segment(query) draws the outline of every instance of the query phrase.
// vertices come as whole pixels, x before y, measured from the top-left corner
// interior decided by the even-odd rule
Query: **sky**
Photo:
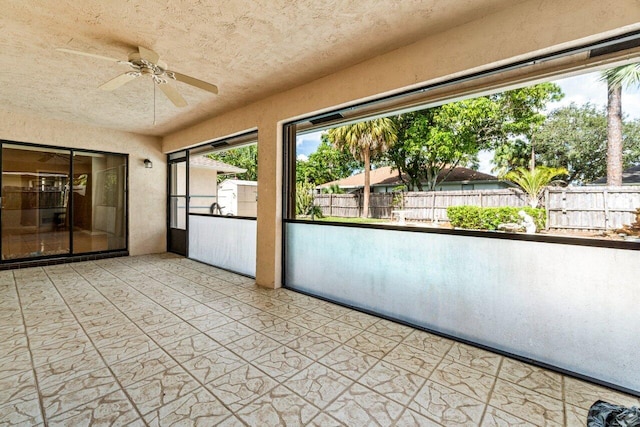
[[[562,100],[548,104],[547,112],[566,106],[573,102],[579,105],[589,102],[600,108],[606,108],[607,90],[606,83],[599,80],[600,72],[595,72],[553,81],[559,85],[565,95]],[[315,152],[320,142],[321,131],[298,136],[296,140],[296,154],[298,159],[305,160],[311,153]],[[629,89],[624,88],[622,98],[623,114],[632,119],[640,118],[640,88]],[[480,164],[479,171],[491,174],[493,153],[489,151],[481,151],[479,156]]]
[[[560,101],[549,104],[549,111],[561,107],[566,106],[573,102],[579,105],[589,102],[599,107],[606,108],[607,98],[607,86],[605,82],[600,81],[600,72],[591,73],[559,80],[555,81],[562,89],[566,96]],[[624,88],[623,92],[622,101],[623,113],[633,119],[640,118],[640,88]]]

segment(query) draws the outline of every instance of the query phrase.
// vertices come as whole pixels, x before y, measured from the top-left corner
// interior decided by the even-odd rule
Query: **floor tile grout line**
[[[494,380],[490,391],[487,397],[486,403],[482,415],[480,419],[480,424],[483,422],[487,414],[490,404],[499,376],[505,358],[500,356],[500,360],[498,364],[498,368],[494,376]]]
[[[233,322],[238,322],[257,332],[261,333],[261,331],[251,327],[248,325],[244,324],[241,320],[251,316],[259,314],[260,313],[256,313],[256,314],[245,316],[243,316],[237,319],[233,318],[229,317],[231,318]],[[182,319],[186,322],[190,324],[189,320],[193,320],[191,319],[187,320],[174,313],[173,310],[168,308],[164,306],[160,303],[152,299],[155,303],[161,306],[172,313],[172,314],[176,315]],[[193,299],[193,298],[187,295],[162,282],[157,279],[152,277],[152,279],[164,286],[167,286],[173,289],[191,299]],[[243,286],[226,281],[229,285],[229,286],[233,286],[241,288],[241,289],[245,289]],[[224,313],[218,310],[209,307],[213,310],[223,315],[225,315]],[[236,299],[239,303],[250,305],[245,302]],[[276,315],[273,316],[277,317],[283,320],[283,321],[287,321],[287,319],[285,319]],[[194,282],[187,278],[184,279],[188,280],[192,283],[198,285],[200,285],[195,282]],[[242,337],[235,340],[233,342],[241,340],[244,337]],[[254,307],[262,312],[266,311],[255,307]],[[234,299],[235,299],[232,295],[227,297]],[[199,331],[201,332],[206,334],[207,333],[203,331]],[[170,273],[172,271],[164,270]],[[227,343],[224,347],[231,343]],[[217,276],[213,276],[211,277],[215,277]],[[221,279],[219,280],[223,280],[225,279]],[[203,304],[206,305],[206,303]]]
[[[74,314],[74,317],[87,337],[91,339],[92,344],[97,351],[98,347],[94,341],[91,337],[84,325],[84,321],[91,321],[105,317],[110,316],[108,314],[101,316],[91,316],[87,318],[80,320],[75,314],[72,307],[68,303],[62,294],[56,286],[58,292],[67,305],[68,309]],[[113,302],[112,302],[105,296],[95,288],[88,279],[81,275],[80,273],[76,272],[82,279],[86,284],[92,287],[104,298],[106,302],[117,308]],[[114,326],[110,326],[104,329],[108,330],[120,326],[115,324]],[[117,339],[112,342],[116,343],[122,341],[127,338]],[[132,322],[143,334],[145,333],[138,325]],[[130,319],[127,317],[128,320],[132,320]],[[52,283],[56,281],[52,281]]]
[[[175,313],[173,309],[167,307],[157,300],[154,300],[154,299],[147,296],[147,298],[154,302],[156,304],[175,315],[184,321],[188,322],[188,320]],[[167,286],[175,291],[180,293],[185,296],[185,297],[193,300],[197,303],[201,303],[190,296],[187,295],[180,291],[175,289],[169,285],[160,281],[157,278],[149,276],[150,278],[159,284],[163,286]],[[140,292],[133,286],[124,279],[123,279],[109,271],[109,270],[105,269],[108,273],[122,280],[137,291]],[[238,286],[240,285],[235,285],[227,281],[232,286]],[[240,319],[232,319],[236,321]],[[238,302],[242,303],[242,300]],[[218,311],[218,310],[213,309],[213,310]],[[135,270],[138,271],[140,270]],[[185,279],[188,280],[190,279]],[[196,282],[191,282],[194,283]],[[247,317],[249,316],[244,316]]]
[[[27,347],[29,354],[31,364],[31,368],[37,395],[39,403],[41,416],[45,427],[48,426],[48,421],[46,417],[45,409],[42,394],[40,388],[38,377],[36,373],[36,368],[33,353],[32,353],[29,335],[23,308],[22,301],[18,287],[18,281],[16,277],[14,272],[12,272],[13,279],[13,283],[15,288],[18,301],[20,308],[24,331],[27,343]]]
[[[565,384],[565,376],[561,375],[560,379],[561,383],[561,397],[563,405],[563,413],[565,426],[567,424],[568,418],[568,408],[567,406],[568,404],[566,400],[565,389],[566,385]]]
[[[239,338],[239,339],[226,344],[221,344],[222,348],[223,346],[226,350],[231,352],[242,359],[243,360],[249,365],[257,369],[261,372],[265,374],[269,377],[273,379],[269,374],[265,372],[261,369],[253,364],[253,361],[263,356],[264,355],[262,355],[257,358],[253,360],[248,360],[243,357],[227,347],[227,345],[229,345],[241,340],[242,339],[247,337],[242,337],[244,338]],[[301,396],[299,396],[299,395],[284,384],[283,381],[285,381],[298,374],[296,373],[295,373],[290,376],[285,379],[286,380],[279,381],[274,379],[277,383],[279,385],[284,387],[295,395],[301,398],[306,402],[311,404],[311,402],[309,402]],[[243,405],[243,407],[250,405],[257,400],[269,393],[272,390],[269,390],[264,393],[252,399],[248,402]],[[208,390],[211,393],[206,386],[206,385],[227,374],[224,374],[220,376],[212,379],[209,382],[205,383],[200,382],[198,378],[193,377],[201,384],[201,386]],[[227,409],[231,411],[232,414],[236,415],[236,411],[232,411],[228,406],[221,401],[221,402]],[[312,406],[319,410],[321,414],[323,411],[322,409],[317,407],[313,404],[312,405]],[[241,318],[239,319],[233,319],[233,321],[240,323],[242,318]],[[256,331],[252,328],[246,325],[244,325],[255,331],[255,333],[260,333],[260,331]],[[230,373],[237,370],[242,368],[243,367],[239,367],[228,373]],[[281,344],[278,348],[286,347],[287,346]],[[311,359],[314,363],[319,361],[312,359]],[[350,380],[352,381],[352,385],[356,383],[356,381]],[[188,370],[183,367],[183,369],[191,374]],[[342,393],[340,393],[336,398],[342,395]],[[244,318],[249,317],[251,316],[245,316]],[[329,404],[325,406],[327,407],[331,404]],[[364,331],[361,331],[358,335],[362,332]],[[217,397],[215,398],[219,400]],[[378,392],[373,391],[376,393]],[[331,352],[327,353],[328,354]],[[349,377],[344,377],[347,378]]]
[[[446,356],[451,350],[457,341],[451,340],[452,342],[447,349],[443,354],[433,369],[426,378],[425,383],[416,391],[412,397],[405,406],[405,411],[410,410],[410,406],[415,400],[415,399],[422,389],[426,386],[427,382],[431,381],[437,384],[455,392],[455,390],[447,386],[443,386],[443,385],[435,381],[431,380],[431,377],[440,365],[446,358]],[[423,414],[419,414],[426,418],[439,424],[441,424],[430,417]],[[413,332],[408,335],[405,339],[409,337]],[[421,330],[415,329],[416,332]],[[402,369],[406,369],[407,368],[399,367]],[[406,345],[410,346],[407,343]],[[423,350],[417,349],[423,351]],[[422,376],[418,374],[417,375]],[[417,347],[412,347],[415,348]]]
[[[225,279],[219,278],[219,276],[215,276],[209,275],[206,272],[202,274],[206,274],[210,277],[216,278],[217,280],[221,280],[227,283],[232,286],[236,286],[244,290],[246,294],[248,292],[245,285],[240,284],[231,282]],[[183,275],[171,270],[161,267],[165,271],[172,274],[176,274],[180,277],[193,283],[197,285],[203,286],[206,288],[211,289],[206,286],[202,285]],[[236,299],[239,302],[247,304],[243,301]],[[171,285],[166,284],[166,286],[173,288]],[[230,295],[226,295],[232,298],[235,298]],[[231,272],[226,272],[224,273],[228,274]],[[214,268],[216,267],[211,267]]]
[[[497,371],[495,375],[484,372],[477,369],[471,366],[463,364],[451,357],[451,359],[448,359],[446,353],[444,357],[441,361],[438,366],[443,362],[448,361],[461,365],[465,368],[470,370],[483,376],[488,376],[492,378],[492,384],[490,389],[484,402],[487,406],[490,399],[492,391],[498,378]],[[453,389],[448,385],[442,383],[432,379],[431,378],[432,373],[429,378],[432,381],[446,388]],[[477,397],[479,396],[472,396],[468,394],[463,392],[458,392],[468,397],[482,402],[483,401]],[[502,362],[503,358],[501,357],[499,365],[500,366]],[[454,345],[459,342],[454,341]]]
[[[195,375],[191,373],[191,371],[186,368],[172,355],[164,349],[164,347],[157,342],[151,337],[147,335],[150,340],[151,340],[170,358],[185,372],[199,385],[197,389],[201,388],[205,390],[209,393],[228,410],[231,414],[235,416],[235,412],[233,411],[222,401],[206,387],[206,383],[201,382]],[[158,410],[163,407],[180,399],[185,396],[181,396],[169,402],[164,402],[162,406]],[[133,406],[137,408],[135,409],[140,413],[137,407],[126,391],[124,387],[122,387],[124,393],[126,393],[128,398],[130,399]],[[131,321],[134,323],[125,313],[120,310],[120,308],[114,305],[118,311],[119,311],[124,315]],[[91,282],[90,284],[97,292],[101,293],[99,289],[95,287]],[[147,425],[147,422],[141,414],[142,421]],[[227,348],[219,343],[219,344],[226,349]],[[106,268],[105,271],[109,271]],[[225,417],[225,421],[228,417]],[[137,357],[136,355],[132,357]],[[144,379],[139,380],[143,381]],[[185,337],[188,338],[190,337]],[[240,357],[242,356],[237,356]],[[188,359],[191,360],[193,359]],[[115,373],[114,376],[115,378]],[[194,391],[190,392],[191,393]]]
[[[108,270],[103,268],[107,272],[121,281],[136,292],[140,293],[155,304],[161,307],[165,310],[176,316],[181,320],[188,323],[188,320],[185,319],[176,314],[172,309],[168,308],[161,303],[146,295],[140,291],[124,279],[114,274]],[[104,297],[126,317],[140,329],[146,336],[149,333],[143,329],[132,319],[116,304],[111,301],[100,289],[92,285],[96,291],[100,293]],[[168,286],[161,282],[157,282],[164,286]]]
[[[89,335],[73,311],[56,285],[54,281],[50,279],[53,286],[63,300],[81,328],[91,343],[94,349],[98,354],[104,364],[109,371],[114,380],[118,385],[120,389],[127,398],[139,417],[143,424],[148,425],[144,419],[139,409],[127,392],[120,381],[115,374],[110,364],[106,360]],[[77,274],[89,283],[93,288],[92,284],[72,267],[71,267]],[[80,405],[56,415],[60,415],[83,405]],[[91,402],[96,401],[103,396],[101,396],[96,399],[91,401]],[[45,269],[45,273],[49,278],[49,275]],[[86,402],[85,405],[90,402]]]
[[[164,271],[173,274],[175,274],[184,279],[188,280],[193,283],[196,283],[189,279],[179,274],[174,271],[168,270],[165,268],[164,267],[164,263],[163,265],[159,267]],[[224,279],[220,279],[218,280],[222,280],[229,284],[236,286],[239,286]],[[212,276],[210,277],[215,277],[217,278],[219,276]],[[154,278],[154,280],[156,280],[161,283],[163,282],[161,282]],[[164,284],[167,286],[171,287],[170,285]]]
[[[495,392],[497,386],[497,382],[500,378],[500,372],[504,367],[504,361],[509,358],[501,357],[498,366],[497,371],[493,376],[493,381],[491,389],[488,394],[484,407],[481,420],[485,419],[489,410],[488,402],[490,402]],[[323,335],[325,338],[329,339],[338,346],[343,346],[354,349],[358,351],[363,351],[359,349],[354,347],[350,347],[354,344],[346,344],[351,340],[363,334],[363,332],[368,332],[374,335],[389,339],[383,335],[379,335],[369,330],[374,324],[367,327],[363,329],[358,327],[359,332],[344,343]],[[379,363],[384,360],[384,355],[380,358],[372,355],[365,351],[364,353],[373,358],[378,360],[370,367],[356,380],[352,380],[349,378],[352,384],[348,388],[353,386],[353,384],[357,383],[361,386],[366,388],[372,392],[386,397],[386,395],[382,393],[379,393],[365,385],[359,382],[369,372]],[[107,295],[111,295],[106,292],[107,288],[103,286],[98,282],[96,282],[92,279],[90,284],[95,291],[106,299],[108,303],[116,307],[117,310],[121,311],[117,301],[111,301]],[[563,405],[563,415],[566,423],[567,415],[567,403],[565,399],[566,391],[566,382],[564,376],[561,376],[560,382],[561,390],[561,398],[559,399]],[[24,328],[25,334],[27,333],[25,313],[20,296],[16,282],[16,276],[14,275],[14,280],[11,285],[15,290],[20,306],[22,321],[22,327]],[[517,386],[522,387],[522,391],[533,392],[549,398],[554,400],[554,396],[550,396],[545,393],[541,393],[534,388],[522,386],[516,382],[510,381],[511,380],[502,379],[505,383],[510,384]],[[120,283],[122,281],[122,286],[126,286],[128,289],[132,289],[137,292],[144,294],[144,292],[142,291],[118,277],[111,271],[103,266],[99,267],[105,270],[112,276],[116,277]],[[276,380],[278,384],[282,385],[296,395],[300,397],[306,401],[306,399],[287,387],[287,382],[300,371],[296,369],[296,373],[289,375],[285,377],[281,380]],[[443,353],[444,355],[439,361],[435,368],[431,370],[429,375],[427,379],[431,377],[437,368],[442,364],[445,359],[449,360],[447,357],[452,347],[458,341],[452,340],[454,342],[449,347],[448,351]],[[398,420],[402,418],[403,414],[405,414],[407,410],[411,409],[408,407],[415,398],[415,394],[419,393],[419,389],[414,395],[408,402],[407,405],[403,405],[403,410],[399,414],[394,424],[397,424]],[[276,350],[283,347],[292,348],[288,346],[301,337],[297,336],[285,343],[275,339],[279,346]],[[57,282],[57,278],[53,278],[46,269],[49,283],[54,282],[54,287],[60,296],[60,290]],[[388,351],[385,355],[392,351],[397,348],[401,344],[409,345],[405,343],[407,337],[403,337],[400,341],[393,340],[395,343],[394,347]],[[33,353],[31,351],[31,342],[30,344],[29,350],[31,358],[31,366],[34,371],[34,378],[37,382],[37,375],[35,372],[35,365],[33,357]],[[254,306],[247,302],[250,300],[245,298],[241,303],[248,304],[255,308],[259,310],[259,313],[270,313],[262,308]],[[335,348],[316,359],[315,357],[310,359],[315,363],[319,363],[318,360],[323,358],[328,354],[335,350]],[[81,325],[83,331],[86,333],[86,331],[82,325],[79,321],[78,318],[73,310],[71,310],[75,320],[75,323]],[[257,333],[267,336],[263,331],[269,328],[263,328],[259,330],[256,330],[251,327],[247,326],[250,329]],[[337,316],[334,311],[329,319],[330,322],[336,320],[342,316],[342,314]],[[251,360],[245,359],[239,356],[243,360],[260,370],[259,366],[253,365],[255,359]],[[411,349],[422,352],[425,350],[422,350],[417,346],[408,345]],[[240,324],[242,323],[241,320],[245,318],[251,316],[246,316],[239,319],[232,319],[233,322]],[[301,315],[307,312],[312,313],[317,313],[312,310],[321,309],[314,306],[314,308],[310,309],[305,312],[300,314]],[[138,323],[131,320],[125,313],[125,316],[128,320],[139,328]],[[163,284],[174,291],[182,294],[179,289],[172,288],[169,285]],[[306,330],[308,327],[292,322],[290,322]],[[227,348],[230,343],[224,344],[217,343],[223,348]],[[73,284],[69,285],[64,284],[65,290],[69,290]],[[69,305],[66,299],[63,297],[62,299],[65,305],[69,308]],[[246,287],[236,284],[231,285],[233,286],[237,286],[241,289],[247,289]],[[398,367],[402,369],[407,369],[403,366],[392,363],[392,365]],[[478,371],[472,366],[468,366],[464,363],[465,366],[474,371]],[[44,407],[43,403],[40,403],[40,409],[42,413],[44,411]],[[183,318],[180,318],[182,322],[190,324],[189,321]],[[336,400],[334,399],[327,405],[324,407],[330,407],[333,403]],[[315,331],[314,329],[307,331],[305,335]],[[326,413],[324,415],[331,416],[322,409],[320,413]],[[191,281],[191,279],[187,279],[199,286],[203,286],[196,282]],[[289,319],[281,318],[288,323],[291,320]],[[48,422],[44,416],[47,414],[43,414],[43,421]],[[91,343],[95,349],[95,344],[91,338]],[[41,398],[42,397],[38,388],[38,397]],[[82,274],[77,271],[74,273],[81,276]],[[206,335],[206,332],[199,330],[199,333],[202,333]],[[158,347],[164,351],[164,345]],[[122,390],[124,391],[124,387],[118,382]],[[157,344],[155,340],[154,340],[149,337],[151,341]],[[210,307],[214,312],[218,312],[217,310]],[[316,406],[310,402],[309,403],[312,407]],[[485,374],[482,370],[477,372]],[[254,301],[260,301],[257,297]],[[449,388],[449,387],[443,384],[443,387]],[[460,361],[453,359],[456,362],[460,363]],[[169,354],[167,355],[173,359],[173,357]],[[341,393],[338,396],[342,395],[346,390]],[[175,362],[181,366],[183,365],[177,362]],[[257,399],[261,397],[259,396],[254,398]],[[229,411],[234,414],[237,412]],[[112,375],[117,379],[113,373],[112,371]],[[169,311],[173,313],[173,309]],[[147,333],[143,331],[144,334],[147,335]],[[205,385],[197,381],[203,386]],[[392,399],[390,400],[400,403]],[[145,422],[143,418],[141,422]],[[122,264],[126,266],[125,262]],[[224,294],[226,296],[232,297],[228,295]],[[277,314],[273,316],[278,317]],[[109,367],[108,363],[105,365]],[[292,302],[286,302],[288,304]],[[320,314],[324,316],[326,314]],[[241,422],[245,422],[242,419]],[[297,315],[293,317],[294,319]],[[317,329],[322,326],[319,326]],[[89,279],[85,279],[85,281]]]
[[[375,390],[366,385],[359,382],[368,372],[381,362],[382,362],[384,357],[380,358],[367,354],[346,344],[339,341],[332,340],[340,344],[335,348],[316,360],[315,362],[332,371],[337,373],[343,377],[348,379],[352,383],[337,395],[324,406],[325,409],[321,409],[322,413],[340,398],[339,397],[344,394],[356,384],[367,389],[371,392],[390,400],[403,406],[403,411],[400,412],[397,419],[391,420],[395,423],[400,417],[404,411],[405,406],[398,402],[390,398],[388,398]],[[320,360],[333,352],[344,345],[345,345],[368,356],[375,358],[377,361],[368,368],[357,379],[353,379],[339,372],[322,362]],[[397,343],[392,350],[386,353],[388,354],[401,343]],[[359,334],[355,336],[361,335]]]
[[[185,372],[195,381],[198,383],[198,388],[202,388],[206,389],[202,383],[187,369],[176,359],[170,353],[165,350],[163,345],[161,345],[155,340],[150,336],[149,336],[147,332],[141,329],[133,319],[132,319],[115,304],[112,303],[116,309],[128,319],[132,323],[137,327],[142,330],[143,334],[145,335],[166,355],[176,363],[176,366],[178,366]],[[96,291],[102,295],[104,295],[99,288],[93,285],[93,283],[89,282],[90,284]],[[169,402],[164,402],[163,406],[167,405],[178,400],[184,396],[181,396]],[[124,387],[122,387],[124,392],[127,393],[127,397],[130,399],[133,406],[137,408],[135,404],[129,396]],[[133,356],[127,359],[118,361],[118,363],[124,361],[131,359],[139,356]],[[219,402],[228,410],[233,413],[223,402]],[[134,289],[134,287],[125,281],[124,282],[126,285]],[[113,275],[110,271],[102,267],[104,270]],[[191,336],[187,337],[183,337],[179,340],[184,339],[192,337]],[[141,416],[142,420],[146,424],[143,416]],[[142,381],[147,378],[144,378],[139,380]],[[170,310],[167,310],[172,313],[174,313]],[[82,275],[79,271],[78,274]],[[118,277],[115,274],[114,277]],[[194,334],[193,336],[198,335]],[[211,393],[208,390],[206,391]],[[165,372],[166,370],[162,371]],[[216,396],[217,401],[218,400]],[[167,307],[162,307],[165,308]],[[198,332],[201,333],[203,332]],[[183,320],[184,323],[184,319]]]
[[[222,375],[212,379],[208,382],[202,382],[178,361],[175,359],[173,360],[183,369],[199,384],[199,388],[203,389],[214,396],[214,398],[218,401],[229,411],[231,415],[225,418],[225,420],[232,416],[240,420],[243,424],[247,424],[239,418],[236,414],[237,411],[233,411],[227,404],[220,399],[212,392],[207,388],[207,385],[219,378],[227,374]],[[221,347],[235,355],[245,362],[245,364],[229,372],[230,373],[239,369],[246,365],[254,366],[252,363],[241,356],[237,354],[227,347],[228,344],[231,344],[243,338],[243,337],[226,344],[226,345],[218,342],[214,339]],[[244,405],[243,407],[263,396],[271,390],[269,390],[253,399],[249,402]],[[238,322],[240,321],[232,318],[232,322]],[[171,354],[167,352],[168,356],[174,358]],[[197,356],[189,360],[195,359],[202,356]],[[217,310],[210,308],[215,312],[219,313]],[[200,333],[207,334],[204,332],[200,331]],[[254,330],[254,334],[255,333],[259,332]],[[183,321],[188,322],[184,318]],[[270,375],[264,373],[268,376]]]
[[[501,357],[498,369],[495,375],[490,375],[493,379],[492,385],[491,389],[486,398],[484,402],[484,407],[481,422],[484,417],[488,407],[490,399],[498,379],[498,374],[501,368],[504,358],[505,357]],[[426,381],[432,381],[446,388],[453,390],[450,386],[442,384],[430,378],[436,370],[439,365],[445,360],[447,355],[454,345],[459,342],[451,339],[452,343],[449,347],[445,353],[444,351],[442,357],[437,364],[433,371],[429,375],[426,379]],[[427,352],[424,350],[406,343],[405,340],[412,334],[410,334],[406,337],[395,346],[394,349],[400,344],[406,345],[414,349],[423,352]],[[360,381],[375,365],[368,369],[366,373],[361,376],[355,381],[359,384],[365,386]],[[406,409],[410,409],[409,405],[420,391],[418,389],[407,405],[403,405]],[[535,392],[547,397],[554,399],[554,398],[543,393],[537,392],[537,391],[527,387],[523,387],[529,390]],[[470,369],[483,375],[489,375],[472,367],[466,366]],[[402,367],[390,362],[386,362],[392,364],[392,365],[400,368],[406,370],[406,368]],[[478,400],[477,397],[470,396],[465,393],[461,393],[466,396]],[[503,380],[512,384],[519,385],[508,380]],[[344,345],[350,346],[346,342],[342,344]],[[414,374],[424,378],[425,377],[418,374]],[[376,390],[371,390],[374,392],[380,394]],[[420,331],[420,330],[412,328],[415,331]],[[384,361],[384,356],[381,360],[379,361]],[[389,354],[393,349],[386,353]],[[454,358],[452,361],[457,363]],[[401,404],[401,403],[394,400],[396,402]],[[564,398],[563,401],[564,404]]]

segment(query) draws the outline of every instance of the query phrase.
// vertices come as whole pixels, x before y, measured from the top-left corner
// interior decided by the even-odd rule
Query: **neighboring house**
[[[449,173],[449,169],[445,169],[440,172],[438,179],[439,183],[436,186],[436,191],[486,190],[493,189],[511,188],[513,185],[506,181],[501,180],[494,176],[463,167],[455,167],[443,182],[441,179]],[[374,193],[382,193],[395,191],[393,190],[403,184],[398,175],[398,171],[388,166],[371,170],[370,176],[371,182],[371,191]],[[360,173],[343,179],[326,183],[315,187],[319,191],[336,185],[348,193],[355,193],[361,191],[364,186],[364,173]],[[417,191],[417,189],[409,189],[412,191]]]
[[[246,169],[241,168],[224,163],[210,158],[205,155],[195,156],[190,158],[189,181],[190,204],[189,213],[203,213],[207,214],[211,213],[211,207],[213,203],[218,201],[217,180],[218,175],[233,175],[246,172]]]
[[[640,185],[640,165],[636,165],[623,171],[622,178],[622,185]],[[592,182],[591,185],[606,185],[606,177],[602,177]]]

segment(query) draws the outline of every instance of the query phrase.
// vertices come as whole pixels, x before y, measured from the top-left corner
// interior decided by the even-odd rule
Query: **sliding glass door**
[[[2,143],[1,204],[0,218],[1,228],[1,246],[0,253],[2,261],[13,261],[45,257],[62,256],[126,249],[126,170],[127,158],[123,155],[88,152],[20,144]]]
[[[73,162],[73,189],[72,193],[73,201],[73,247],[74,253],[81,253],[122,249],[126,248],[126,199],[125,194],[126,172],[126,160],[124,156],[120,155],[74,151]]]
[[[2,259],[7,260],[52,255],[70,254],[69,212],[70,150],[45,149],[7,144],[2,144]]]

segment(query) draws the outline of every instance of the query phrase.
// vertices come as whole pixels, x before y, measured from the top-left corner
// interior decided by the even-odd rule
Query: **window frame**
[[[456,76],[412,89],[339,108],[307,116],[283,123],[283,152],[282,223],[305,223],[314,225],[382,229],[411,232],[454,235],[489,238],[633,250],[640,250],[640,242],[605,240],[604,239],[517,233],[504,233],[476,230],[448,229],[426,227],[422,228],[398,225],[382,225],[358,224],[328,221],[313,221],[295,218],[296,148],[296,138],[299,130],[304,133],[320,131],[352,123],[434,107],[456,101],[508,90],[516,87],[584,73],[586,69],[596,70],[620,61],[637,62],[640,58],[640,31],[634,31],[598,41],[520,60],[499,66]],[[283,265],[284,269],[286,245],[285,227],[283,227],[282,237]]]

